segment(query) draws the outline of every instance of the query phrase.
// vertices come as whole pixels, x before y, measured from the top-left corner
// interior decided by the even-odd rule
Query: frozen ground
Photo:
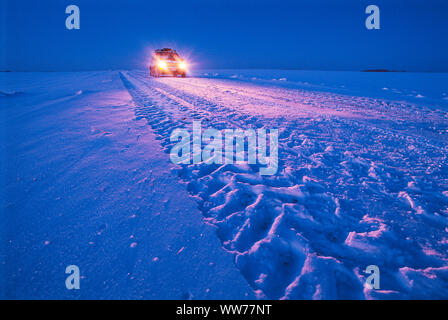
[[[1,284],[3,297],[218,298],[331,299],[448,298],[448,98],[448,74],[364,73],[278,71],[212,71],[198,72],[194,78],[170,78],[150,79],[145,71],[36,74],[2,74],[0,78],[2,171],[1,216]],[[202,127],[280,129],[279,170],[275,176],[259,176],[257,165],[173,165],[169,163],[170,135],[174,128],[191,127],[192,120],[202,120]],[[79,293],[68,292],[64,287],[65,267],[77,263],[85,276]],[[381,291],[364,288],[365,266],[378,265],[381,272]]]
[[[174,166],[170,163],[144,119],[138,120],[135,115],[135,107],[117,72],[93,72],[89,73],[31,73],[0,75],[1,89],[12,94],[1,98],[1,165],[0,284],[0,298],[39,299],[204,299],[254,298],[252,290],[234,265],[232,255],[223,251],[213,228],[204,224],[196,205],[173,172]],[[73,264],[78,265],[82,276],[80,290],[67,290],[65,286],[65,267]]]

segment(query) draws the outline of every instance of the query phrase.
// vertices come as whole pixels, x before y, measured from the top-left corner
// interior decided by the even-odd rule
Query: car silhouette
[[[186,63],[179,55],[175,50],[168,48],[161,49],[156,49],[151,59],[150,66],[150,75],[155,77],[159,77],[163,75],[170,75],[176,77],[179,75],[182,77],[186,77],[187,71],[187,67]]]

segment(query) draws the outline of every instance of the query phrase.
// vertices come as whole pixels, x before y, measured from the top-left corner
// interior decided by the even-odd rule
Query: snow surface
[[[256,70],[197,71],[192,78],[149,78],[146,71],[2,74],[0,78],[2,182],[1,204],[2,210],[0,272],[1,298],[243,298],[298,299],[405,299],[448,298],[448,121],[448,74],[321,72]],[[258,165],[214,165],[198,164],[175,166],[169,162],[170,134],[176,128],[191,127],[193,120],[201,120],[203,128],[279,129],[279,170],[275,176],[260,176]],[[64,288],[65,268],[69,264],[78,264],[84,277],[78,293]],[[365,285],[365,268],[372,264],[380,266],[381,290],[370,290]]]
[[[117,72],[94,72],[90,73],[29,73],[1,75],[0,89],[21,92],[11,97],[1,99],[1,189],[0,198],[1,212],[0,237],[0,298],[15,299],[238,299],[255,298],[252,290],[234,265],[232,255],[222,250],[214,228],[203,223],[197,207],[172,171],[174,167],[163,152],[145,120],[136,118],[134,112],[135,107]],[[65,286],[65,267],[74,264],[79,266],[81,274],[80,290],[67,290]]]

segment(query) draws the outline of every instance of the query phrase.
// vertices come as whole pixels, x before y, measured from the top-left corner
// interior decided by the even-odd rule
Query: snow
[[[384,72],[358,72],[350,71],[340,72],[293,70],[221,70],[217,71],[209,70],[199,70],[193,73],[197,77],[227,79],[231,78],[250,83],[265,84],[272,84],[286,88],[311,89],[317,91],[330,91],[334,93],[338,93],[396,100],[406,99],[415,103],[419,103],[420,98],[426,102],[435,103],[448,107],[447,101],[448,89],[446,85],[447,74],[441,73]]]
[[[20,87],[23,94],[13,98],[4,98],[1,104],[1,146],[2,172],[0,252],[0,298],[16,299],[182,299],[186,298],[207,299],[254,298],[252,290],[233,264],[232,255],[222,250],[213,227],[203,223],[196,206],[173,172],[174,167],[163,152],[145,120],[135,119],[134,105],[117,72],[86,73],[10,74],[1,78],[1,88]],[[66,290],[65,285],[65,268],[72,264],[79,266],[81,274],[80,290]]]
[[[231,298],[308,299],[448,299],[448,106],[446,98],[448,74],[380,73],[265,70],[216,70],[198,71],[190,78],[149,78],[146,71],[122,71],[73,73],[12,73],[0,75],[2,178],[1,204],[2,208],[0,271],[1,298],[183,298],[202,299]],[[279,163],[277,175],[260,176],[259,165],[235,164],[206,164],[174,165],[169,162],[170,134],[176,128],[191,128],[194,119],[214,129],[279,129]],[[78,293],[64,288],[65,266],[76,263],[84,276]],[[362,271],[373,264],[381,270],[381,290],[370,289],[365,286],[366,274]]]

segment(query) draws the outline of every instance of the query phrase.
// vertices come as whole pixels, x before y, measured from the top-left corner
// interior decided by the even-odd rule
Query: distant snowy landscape
[[[201,70],[186,78],[150,78],[147,70],[37,73],[0,73],[0,153],[1,159],[0,298],[86,299],[105,298],[129,299],[448,299],[448,73],[390,73],[275,70]],[[279,129],[279,165],[276,175],[260,176],[259,165],[235,164],[204,164],[176,165],[170,162],[171,132],[177,128],[191,128],[193,120],[200,120],[204,128],[227,129]],[[80,267],[82,289],[70,291],[65,288],[65,267],[73,264]],[[365,267],[376,264],[381,272],[381,287],[377,290],[366,287]]]

